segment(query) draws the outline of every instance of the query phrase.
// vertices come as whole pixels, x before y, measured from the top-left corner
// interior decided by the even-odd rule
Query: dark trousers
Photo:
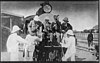
[[[92,46],[93,45],[93,41],[88,41],[88,47]]]

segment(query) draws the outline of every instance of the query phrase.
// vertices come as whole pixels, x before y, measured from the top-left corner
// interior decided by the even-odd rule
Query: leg
[[[93,42],[92,40],[90,44],[91,48],[93,48]]]
[[[71,56],[69,55],[71,54],[66,51],[65,55],[62,57],[62,61],[67,61],[67,59]]]
[[[30,46],[32,47],[32,49],[29,53],[30,60],[33,61],[33,55],[35,50],[35,46],[34,45]]]
[[[75,61],[75,52],[71,57],[71,61]]]
[[[88,40],[88,49],[90,49],[90,42]]]
[[[50,40],[52,43],[53,34],[54,33],[50,33]]]
[[[29,53],[30,60],[33,61],[33,52],[31,50]]]
[[[28,45],[26,45],[25,48],[25,55],[24,56],[25,58],[28,57]]]
[[[20,53],[16,52],[11,52],[10,57],[10,61],[19,61],[18,54]]]

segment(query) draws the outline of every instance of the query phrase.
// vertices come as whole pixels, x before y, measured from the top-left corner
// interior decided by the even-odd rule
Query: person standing
[[[87,39],[88,43],[88,49],[91,50],[91,48],[93,45],[93,37],[92,30],[88,35]]]
[[[16,25],[14,25],[10,35],[9,36],[7,40],[7,45],[6,43],[7,48],[7,52],[10,53],[10,61],[18,61],[19,60],[19,56],[18,55],[19,53],[19,49],[18,44],[21,43],[28,44],[26,40],[19,36],[19,34],[20,28]]]
[[[49,17],[46,17],[45,20],[44,25],[44,29],[45,37],[44,35],[45,39],[46,40],[48,40],[45,42],[52,42],[52,36],[51,29],[51,25]]]
[[[71,61],[75,61],[75,56],[76,50],[75,43],[75,39],[74,34],[72,30],[68,30],[64,35],[61,45],[63,45],[61,46],[67,48],[67,50],[63,57],[62,56],[62,61],[67,61],[68,58],[71,58]]]
[[[28,56],[27,57],[29,51],[29,55],[31,62],[33,60],[33,56],[35,49],[35,44],[36,46],[37,42],[42,41],[42,36],[38,36],[40,37],[36,36],[36,32],[34,31],[33,33],[29,33],[26,37],[25,39],[28,41],[29,45],[26,45],[25,50],[25,61],[26,59]]]
[[[60,32],[61,34],[61,22],[59,20],[59,15],[54,15],[54,21],[51,26],[53,35],[56,36],[58,44],[59,43],[61,42],[61,38],[59,37],[61,37]]]

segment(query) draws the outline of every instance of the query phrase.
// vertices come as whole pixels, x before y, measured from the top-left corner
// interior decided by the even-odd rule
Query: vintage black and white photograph
[[[99,46],[98,35],[99,31],[98,24],[98,6],[99,2],[97,1],[1,1],[1,39],[2,37],[1,44],[1,61],[67,61],[94,61],[98,62],[99,60]]]

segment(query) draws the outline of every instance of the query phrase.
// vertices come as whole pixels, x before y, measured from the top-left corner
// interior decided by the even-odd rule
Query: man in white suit
[[[7,40],[7,45],[6,43],[7,48],[7,52],[10,53],[10,61],[18,61],[19,59],[18,60],[19,49],[18,44],[21,43],[29,43],[27,41],[18,35],[19,33],[20,28],[16,25],[14,25],[10,35]]]
[[[64,47],[68,49],[67,50],[63,57],[62,56],[62,61],[67,61],[68,58],[71,58],[71,61],[75,61],[75,56],[76,50],[75,43],[75,39],[74,34],[72,30],[68,30],[65,34],[64,36],[61,44],[63,48]]]
[[[35,46],[38,42],[42,41],[42,35],[41,34],[37,34],[40,36],[36,36],[36,32],[32,33],[29,33],[26,37],[25,39],[27,40],[29,44],[25,46],[25,56],[24,60],[26,60],[26,59],[28,56],[27,57],[28,53],[29,51],[29,56],[31,61],[33,61],[33,55],[35,50]]]

